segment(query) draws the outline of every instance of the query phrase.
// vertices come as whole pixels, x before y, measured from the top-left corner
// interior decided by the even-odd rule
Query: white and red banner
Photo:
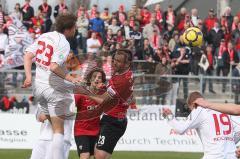
[[[180,135],[175,132],[167,123],[161,116],[161,106],[146,106],[136,110],[130,110],[128,114],[128,124],[127,129],[123,137],[119,141],[115,149],[117,151],[169,151],[192,152],[202,152],[202,147],[201,142],[195,130],[191,130],[187,131],[184,135]],[[0,114],[0,149],[31,149],[33,145],[38,139],[40,127],[40,123],[35,120],[35,115],[31,114]],[[76,149],[76,146],[72,137],[72,149]]]

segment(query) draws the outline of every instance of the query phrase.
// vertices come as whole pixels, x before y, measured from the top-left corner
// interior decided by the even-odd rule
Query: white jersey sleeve
[[[35,57],[36,55],[36,53],[38,49],[38,41],[36,40],[33,44],[26,48],[25,53],[25,54],[28,53],[32,53]]]
[[[173,127],[173,129],[180,134],[186,133],[185,132],[189,129],[194,129],[198,127],[199,127],[199,126],[203,120],[201,117],[200,113],[202,112],[203,108],[199,107],[197,109],[193,109],[189,116],[188,115],[187,120],[183,120],[182,118],[182,120],[175,118],[172,120],[170,120],[168,121],[169,125]]]

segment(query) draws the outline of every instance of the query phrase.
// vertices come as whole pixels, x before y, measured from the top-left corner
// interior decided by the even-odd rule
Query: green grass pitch
[[[168,152],[114,152],[112,158],[113,159],[199,159],[201,158],[203,154],[199,153],[186,153]],[[31,150],[7,150],[1,149],[0,152],[0,159],[28,159],[30,158]],[[78,159],[77,152],[75,151],[71,151],[70,154],[69,159]]]

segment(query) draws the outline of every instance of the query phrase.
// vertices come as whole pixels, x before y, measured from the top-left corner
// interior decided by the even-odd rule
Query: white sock
[[[64,158],[67,159],[68,159],[70,149],[71,145],[72,144],[67,141],[64,141]]]
[[[48,147],[46,151],[45,159],[53,159],[53,155],[52,146],[52,139],[51,142]]]
[[[45,159],[45,157],[47,149],[49,146],[51,142],[51,141],[38,140],[36,144],[34,146],[32,151],[31,158],[29,159]]]
[[[64,159],[64,138],[63,134],[57,133],[56,132],[53,136],[52,147],[53,159]]]

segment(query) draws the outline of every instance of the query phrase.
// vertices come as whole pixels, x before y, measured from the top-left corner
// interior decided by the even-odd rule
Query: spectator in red
[[[42,34],[43,30],[44,21],[41,10],[38,10],[38,12],[37,16],[36,16],[31,19],[32,21],[32,28],[35,34],[36,38],[37,38]]]
[[[54,10],[54,14],[53,14],[55,18],[60,14],[64,13],[66,9],[67,11],[68,9],[68,8],[66,4],[65,5],[65,0],[59,0],[59,4],[55,6]]]
[[[176,29],[180,32],[182,32],[184,29],[185,19],[186,21],[187,9],[185,8],[181,8],[180,13],[177,15],[175,23]]]
[[[120,5],[118,11],[117,10],[116,14],[118,18],[118,20],[122,25],[126,19],[127,21],[127,15],[125,11],[124,5]]]
[[[204,24],[206,27],[208,32],[214,27],[214,23],[218,21],[218,20],[215,15],[214,10],[215,9],[210,9],[208,15],[209,16],[205,19]]]
[[[89,19],[92,19],[96,18],[96,15],[98,11],[98,7],[95,3],[89,11],[88,10]]]
[[[225,41],[226,41],[226,45],[231,39],[231,34],[229,30],[228,31],[227,27],[223,26],[221,28],[223,32]]]
[[[157,25],[158,23],[160,25],[163,21],[163,13],[161,9],[161,5],[160,4],[156,4],[154,9],[154,13],[156,18]]]
[[[51,28],[52,24],[51,17],[52,12],[52,8],[47,2],[47,0],[43,0],[43,3],[37,8],[40,10],[44,20],[44,32],[49,32]]]
[[[141,22],[141,26],[143,27],[148,24],[150,23],[151,14],[147,7],[144,7],[141,12],[142,19]]]
[[[169,5],[167,11],[164,12],[164,28],[166,29],[167,28],[167,24],[170,24],[174,26],[175,22],[176,14],[173,9],[173,6],[171,5]]]
[[[160,47],[160,46],[162,43],[162,39],[160,34],[158,34],[157,30],[153,30],[153,34],[150,38],[150,43],[151,47],[155,50]]]
[[[25,0],[25,3],[21,9],[22,15],[23,24],[28,28],[26,29],[29,29],[31,25],[31,18],[34,17],[34,10],[32,6],[30,6],[30,0]]]

